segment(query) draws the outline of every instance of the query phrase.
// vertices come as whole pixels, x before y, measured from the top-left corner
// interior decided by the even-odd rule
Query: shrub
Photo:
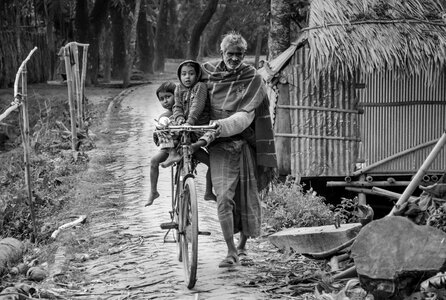
[[[309,227],[333,224],[334,220],[334,215],[332,206],[324,203],[325,198],[317,195],[317,193],[311,189],[305,192],[303,186],[297,183],[289,176],[285,182],[276,184],[263,199],[265,207],[263,210],[263,219],[267,226],[271,228],[275,231],[285,228],[298,227]]]

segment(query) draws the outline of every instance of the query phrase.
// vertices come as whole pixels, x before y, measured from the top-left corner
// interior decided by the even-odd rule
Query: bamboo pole
[[[81,110],[81,115],[84,121],[85,117],[85,112],[86,108],[84,107],[85,91],[86,70],[87,66],[87,56],[89,44],[87,44],[82,46],[83,48],[82,68],[81,83],[81,98],[82,96],[81,104],[82,104],[80,108]]]
[[[83,127],[83,122],[81,112],[81,108],[82,104],[80,84],[79,67],[79,59],[78,46],[74,43],[70,43],[70,50],[74,58],[74,65],[72,65],[72,71],[74,82],[74,92],[76,99],[76,103],[75,107],[77,107],[76,113],[78,128],[80,131]]]
[[[33,232],[35,242],[37,239],[37,228],[34,210],[34,205],[32,197],[32,187],[30,171],[30,162],[29,156],[30,150],[29,127],[28,105],[27,100],[27,75],[26,64],[24,64],[21,72],[22,74],[22,93],[21,97],[22,101],[22,106],[21,106],[23,122],[22,123],[23,128],[22,131],[22,142],[24,149],[25,178],[25,183],[27,188],[28,202],[30,209],[31,217],[33,225]]]
[[[405,190],[389,214],[389,216],[394,215],[395,211],[399,209],[399,207],[407,201],[420,183],[423,177],[426,173],[428,169],[433,162],[436,157],[446,143],[446,131],[444,131],[442,135],[426,159]]]
[[[22,105],[23,127],[23,142],[24,152],[25,174],[25,183],[27,187],[28,200],[31,213],[31,218],[33,223],[33,227],[34,239],[37,240],[37,230],[34,210],[34,206],[32,198],[32,193],[30,169],[29,154],[30,150],[29,127],[28,105],[27,100],[27,75],[26,64],[25,64],[22,71]]]
[[[67,77],[68,100],[69,104],[70,112],[71,130],[72,140],[72,150],[75,151],[77,150],[77,141],[78,143],[76,124],[76,115],[75,106],[73,98],[73,76],[70,63],[70,50],[69,43],[68,45],[64,47],[64,57],[66,69]]]
[[[25,175],[25,183],[27,187],[28,197],[28,203],[30,208],[30,212],[33,225],[33,230],[34,238],[37,239],[37,229],[34,208],[32,198],[32,192],[30,171],[29,160],[29,128],[28,107],[26,102],[27,94],[27,89],[26,64],[31,57],[33,53],[37,50],[37,47],[34,47],[22,63],[19,68],[16,74],[14,85],[14,91],[15,103],[7,110],[11,111],[13,110],[9,110],[14,107],[16,108],[20,106],[22,107],[23,119],[23,128],[21,131],[23,147],[24,147]],[[22,94],[18,94],[18,86],[20,79],[20,75],[22,80]]]
[[[369,172],[371,170],[388,162],[396,159],[401,157],[405,155],[430,146],[436,143],[436,142],[437,141],[433,140],[416,146],[397,153],[383,159],[372,164],[352,173],[353,174],[350,175],[355,176]]]
[[[20,106],[23,104],[16,99],[11,105],[8,109],[4,110],[6,111],[0,115],[0,121],[1,121],[7,117],[11,112],[15,110]]]
[[[390,183],[392,182],[386,181],[374,181],[370,182],[364,181],[353,181],[349,182],[341,181],[328,181],[326,184],[327,187],[364,187],[383,186],[387,187],[402,186],[408,186],[410,183],[410,181],[397,181]]]

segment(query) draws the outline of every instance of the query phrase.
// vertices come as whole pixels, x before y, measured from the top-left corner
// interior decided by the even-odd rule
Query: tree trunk
[[[91,25],[89,41],[89,46],[88,67],[90,78],[87,77],[87,82],[90,82],[94,84],[98,84],[99,62],[99,47],[100,35],[106,19],[108,12],[108,4],[109,0],[96,0],[92,11],[90,17]]]
[[[271,10],[270,27],[268,44],[269,50],[269,56],[268,60],[273,59],[290,46],[290,15],[291,7],[288,0],[271,0]]]
[[[149,32],[151,30],[150,26],[147,21],[147,10],[146,3],[144,0],[141,4],[141,7],[139,15],[137,27],[138,43],[138,48],[140,60],[139,69],[146,73],[153,73],[153,69],[151,66],[152,62],[150,58],[150,51],[151,51],[149,43]]]
[[[177,34],[178,33],[176,29],[178,25],[178,12],[179,10],[177,6],[177,0],[169,0],[168,11],[168,21],[167,21],[169,25],[166,32],[168,39],[167,37],[165,45],[166,53],[166,57],[172,58],[173,57],[178,57],[177,52],[178,45],[176,45],[176,38],[175,38]],[[182,59],[185,56],[181,56]]]
[[[117,79],[122,77],[122,72],[125,66],[125,46],[124,33],[125,35],[124,26],[124,20],[119,7],[117,6],[111,6],[112,33],[113,45],[112,71],[112,78]]]
[[[207,45],[207,52],[210,54],[214,54],[219,52],[219,40],[221,36],[224,27],[230,18],[231,10],[231,6],[228,2],[228,4],[226,4],[224,9],[218,21],[215,25],[208,38]]]
[[[207,24],[208,24],[216,10],[218,5],[218,0],[209,0],[207,5],[201,16],[193,28],[192,31],[188,47],[187,58],[195,60],[198,55],[200,43],[200,37]]]
[[[137,29],[137,25],[139,17],[141,0],[136,0],[132,23],[131,27],[129,45],[128,49],[129,49],[126,59],[126,66],[125,70],[123,83],[123,87],[126,88],[128,87],[130,82],[130,78],[132,73],[133,64],[135,55],[136,43]]]
[[[88,43],[89,26],[88,9],[88,4],[87,0],[77,0],[76,2],[75,21],[75,41],[82,43]]]
[[[46,35],[49,52],[50,60],[50,69],[49,76],[50,80],[54,80],[55,78],[55,72],[57,63],[56,59],[59,60],[56,56],[56,47],[54,33],[54,11],[50,9],[47,8],[47,5],[44,5],[44,10],[46,21]]]
[[[165,40],[167,37],[167,30],[168,4],[168,0],[163,0],[165,1],[160,1],[160,5],[156,28],[155,44],[154,71],[160,72],[164,72],[165,56]]]
[[[111,29],[111,25],[109,20],[107,20],[105,24],[104,33],[104,43],[103,47],[104,51],[104,57],[103,61],[104,69],[104,77],[103,79],[105,83],[109,83],[111,80],[111,64],[112,50]]]

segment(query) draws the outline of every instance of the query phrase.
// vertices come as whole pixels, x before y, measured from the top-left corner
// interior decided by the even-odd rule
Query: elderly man
[[[224,36],[220,46],[222,60],[214,63],[208,62],[203,64],[203,73],[202,80],[208,84],[211,110],[211,123],[218,124],[219,132],[217,138],[206,136],[198,142],[206,143],[209,147],[211,172],[212,180],[217,196],[218,215],[222,231],[228,250],[227,254],[218,267],[230,267],[240,264],[239,256],[246,255],[246,242],[249,237],[256,237],[260,235],[261,223],[261,208],[259,191],[266,187],[274,176],[277,164],[273,134],[269,112],[269,103],[263,81],[255,68],[243,62],[247,47],[247,42],[239,33],[231,32]],[[240,237],[237,247],[234,241],[234,234],[240,232]]]

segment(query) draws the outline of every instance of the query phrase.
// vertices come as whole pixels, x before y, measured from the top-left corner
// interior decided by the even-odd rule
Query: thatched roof
[[[364,72],[371,72],[377,70],[395,70],[418,74],[422,72],[433,78],[446,66],[446,0],[312,0],[310,6],[309,26],[303,29],[303,34],[307,38],[310,49],[309,62],[312,74],[328,71],[334,71],[335,75],[351,74],[357,68]]]

